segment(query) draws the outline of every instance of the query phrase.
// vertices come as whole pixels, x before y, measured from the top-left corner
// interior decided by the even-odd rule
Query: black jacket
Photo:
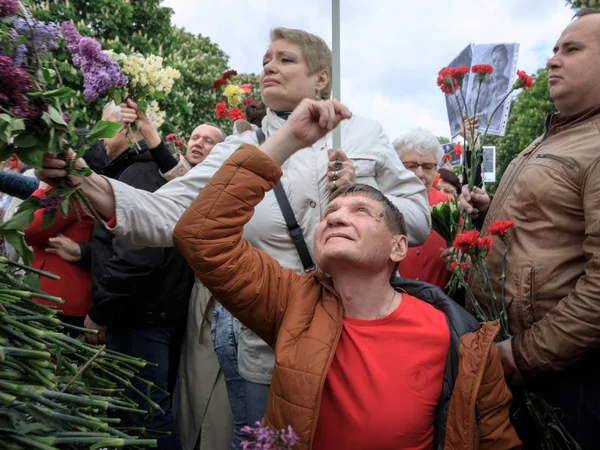
[[[175,248],[157,248],[137,246],[115,236],[101,224],[95,224],[93,234],[93,238],[90,244],[81,246],[82,253],[81,264],[90,267],[92,274],[92,305],[88,314],[95,323],[112,327],[133,328],[174,325],[183,325],[186,317],[189,298],[194,281],[193,274],[184,258],[178,254]],[[153,192],[167,182],[160,176],[159,169],[147,150],[137,154],[133,149],[128,149],[108,164],[104,169],[105,175],[137,188]]]

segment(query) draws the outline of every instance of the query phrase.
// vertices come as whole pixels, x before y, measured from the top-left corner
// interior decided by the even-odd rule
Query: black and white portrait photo
[[[461,51],[457,57],[448,65],[452,67],[466,66],[470,69],[475,65],[488,64],[493,67],[492,75],[486,75],[483,82],[479,82],[478,76],[470,71],[463,81],[463,88],[464,102],[460,99],[460,110],[455,95],[446,95],[446,104],[452,140],[459,134],[460,121],[462,120],[461,112],[470,116],[475,113],[479,120],[480,131],[484,132],[491,118],[488,133],[494,135],[504,135],[510,106],[510,98],[506,99],[503,103],[491,117],[493,112],[509,91],[515,79],[519,44],[515,43],[501,43],[499,44],[471,44]],[[475,111],[475,104],[477,100],[477,111]]]

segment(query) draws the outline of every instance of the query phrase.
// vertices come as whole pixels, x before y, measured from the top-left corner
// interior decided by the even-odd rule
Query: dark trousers
[[[113,329],[109,327],[107,337],[107,346],[111,349],[129,355],[142,358],[149,362],[157,364],[157,366],[149,365],[139,369],[138,377],[153,382],[158,386],[166,391],[169,387],[169,373],[171,345],[175,335],[175,330],[171,327],[143,329]],[[158,439],[158,448],[164,450],[181,450],[181,445],[171,406],[171,399],[169,395],[156,389],[151,389],[150,398],[160,406],[165,413],[155,410],[149,415],[126,413],[118,416],[122,420],[120,426],[144,427],[148,429],[146,437]],[[127,388],[125,394],[139,405],[139,409],[150,410],[148,402],[132,389]],[[148,385],[134,378],[131,383],[142,393],[147,394]]]
[[[570,434],[576,440],[583,450],[595,450],[599,448],[598,437],[600,433],[600,370],[588,364],[572,370],[539,377],[530,381],[528,389],[541,395],[548,404],[561,410],[558,414],[562,417],[562,423]],[[524,445],[524,450],[542,450],[542,441],[540,432],[526,410],[523,397],[519,392],[514,392],[513,408],[521,408],[513,423]]]

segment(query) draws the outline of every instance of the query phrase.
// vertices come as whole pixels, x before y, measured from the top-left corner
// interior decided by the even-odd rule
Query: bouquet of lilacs
[[[474,216],[465,212],[457,214],[449,211],[453,208],[448,201],[447,207],[445,204],[437,205],[432,210],[433,229],[441,234],[445,232],[447,241],[453,234],[447,230],[455,232],[452,245],[454,252],[451,267],[453,273],[449,283],[449,288],[463,287],[475,317],[482,322],[497,321],[501,328],[495,339],[499,342],[512,338],[505,298],[506,271],[509,236],[513,223],[505,220],[494,221],[489,227],[487,236],[481,236],[474,223]],[[470,68],[463,66],[455,68],[445,67],[438,74],[437,84],[445,94],[453,96],[458,105],[463,121],[462,129],[469,133],[465,137],[466,158],[463,184],[468,184],[471,193],[477,186],[477,172],[482,160],[482,151],[492,119],[508,96],[518,89],[526,89],[532,86],[532,78],[523,71],[517,71],[517,80],[489,117],[483,134],[478,133],[474,126],[467,126],[470,117],[476,116],[481,89],[495,69],[490,64],[475,65],[469,70],[478,77],[477,97],[471,112],[468,107],[463,94],[463,81]],[[581,448],[561,422],[560,411],[550,405],[534,390],[523,389],[526,411],[531,417],[542,437],[541,442],[543,450],[563,449],[568,450]],[[500,284],[500,293],[494,290],[492,279],[486,264],[486,256],[495,242],[494,237],[503,243],[504,248],[502,269],[498,277]]]
[[[241,429],[241,432],[248,435],[249,439],[242,442],[241,445],[242,450],[291,450],[298,440],[298,438],[291,426],[281,430],[275,431],[264,425],[264,419],[255,423],[255,427],[246,426]]]
[[[118,124],[100,121],[85,134],[72,132],[69,125],[70,115],[62,107],[75,92],[69,88],[61,86],[61,78],[52,59],[52,51],[57,49],[61,31],[55,23],[46,23],[35,19],[21,3],[15,0],[1,0],[0,5],[0,40],[4,43],[0,48],[0,154],[0,161],[5,161],[14,155],[30,167],[41,168],[44,153],[52,153],[68,161],[66,172],[86,177],[90,169],[74,168],[72,158],[67,158],[68,151],[72,149],[80,156],[99,138],[112,137],[119,128]],[[15,248],[27,263],[31,262],[32,254],[25,244],[22,231],[32,222],[34,211],[42,207],[45,211],[43,227],[52,224],[58,210],[64,217],[75,200],[87,202],[78,187],[65,180],[62,184],[54,188],[49,196],[43,199],[32,197],[25,201],[11,220],[0,224],[0,232],[5,240]],[[106,73],[106,62],[88,57],[92,54],[95,41],[82,43],[80,62],[89,66],[97,74]],[[115,71],[104,75],[105,83],[112,83],[111,78]]]
[[[259,104],[257,100],[251,97],[252,93],[252,84],[248,83],[239,85],[235,83],[235,78],[238,73],[234,70],[226,70],[221,77],[213,81],[213,88],[221,92],[226,99],[217,103],[215,107],[215,113],[218,118],[224,118],[228,117],[233,121],[246,119],[246,117],[240,106],[246,107],[250,104]]]
[[[171,92],[174,82],[181,76],[179,71],[169,66],[163,68],[163,58],[153,55],[146,56],[136,53],[128,55],[111,51],[102,51],[100,44],[91,38],[82,36],[72,22],[64,22],[61,27],[71,53],[74,65],[82,68],[84,75],[84,93],[86,100],[91,101],[106,93],[111,100],[112,107],[116,108],[125,100],[129,98],[134,101],[139,109],[145,112],[157,129],[164,122],[165,113],[159,109],[158,100]],[[130,139],[133,134],[131,125],[127,125],[130,131],[128,135]],[[135,147],[141,151],[136,142]]]

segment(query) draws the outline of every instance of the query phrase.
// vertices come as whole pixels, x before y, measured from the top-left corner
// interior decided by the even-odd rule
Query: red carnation
[[[247,98],[243,100],[243,105],[246,107],[251,104],[257,105],[259,104],[255,99],[251,98]]]
[[[452,158],[453,157],[449,154],[444,154],[442,158],[442,162],[449,162]]]
[[[169,134],[168,134],[165,139],[167,142],[174,141],[178,139],[177,135],[173,133]]]
[[[435,174],[434,180],[432,186],[433,187],[435,187],[438,183],[440,179],[441,176],[440,176],[439,172]]]
[[[485,236],[485,237],[477,239],[476,245],[478,249],[483,250],[485,250],[485,255],[483,256],[487,255],[487,254],[493,245],[494,241],[488,236]]]
[[[469,72],[469,68],[466,66],[460,66],[456,68],[452,68],[452,76],[456,79],[460,86],[461,84],[462,86],[462,82],[466,74]]]
[[[452,95],[460,87],[457,80],[454,78],[453,69],[449,67],[445,67],[439,71],[438,76],[437,83],[438,85],[444,93]]]
[[[217,103],[215,107],[215,112],[218,118],[223,118],[227,117],[227,106],[225,101],[220,101],[222,102]]]
[[[248,83],[249,84],[244,84],[240,85],[240,88],[247,94],[249,94],[250,93],[252,88],[252,84]]]
[[[229,111],[229,116],[233,121],[245,119],[245,115],[242,111],[241,109],[236,107],[237,108],[231,108]]]
[[[225,79],[222,78],[214,80],[213,84],[213,88],[217,90],[218,90],[223,86],[227,84],[227,82]]]
[[[527,74],[526,72],[518,70],[517,73],[519,79],[515,81],[514,89],[518,89],[523,88],[521,89],[525,90],[529,88],[532,87],[533,81],[532,77],[528,75]]]
[[[454,271],[459,267],[458,263],[455,260],[451,265],[451,270]],[[464,270],[467,270],[469,267],[468,263],[464,262],[463,262],[460,264],[460,268]]]
[[[490,226],[488,231],[489,235],[495,236],[499,236],[501,237],[507,233],[510,228],[514,226],[514,223],[511,221],[503,221],[500,220],[493,222]]]
[[[176,147],[180,147],[181,148],[185,147],[185,143],[182,141],[178,139],[177,138],[174,142],[174,144]]]
[[[456,156],[461,156],[463,152],[463,148],[461,144],[457,143],[458,144],[454,144],[454,149]]]
[[[477,242],[480,237],[480,232],[476,230],[468,230],[457,236],[456,237],[453,243],[453,247],[461,251],[466,252],[477,247]]]
[[[238,74],[237,71],[233,70],[228,70],[223,73],[222,78],[224,80],[228,80],[229,78]]]
[[[483,74],[483,75],[487,74],[491,75],[492,74],[494,70],[492,66],[488,64],[479,64],[481,65],[476,65],[472,66],[471,71],[474,73],[479,74]]]

